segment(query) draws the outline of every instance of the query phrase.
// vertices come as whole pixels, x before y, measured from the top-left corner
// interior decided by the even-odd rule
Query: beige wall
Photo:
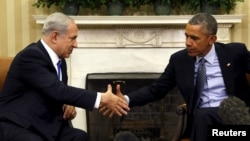
[[[31,15],[42,14],[48,14],[49,12],[45,10],[38,9],[31,5],[37,0],[1,0],[0,3],[0,20],[1,24],[0,29],[0,56],[13,56],[22,49],[28,44],[34,41],[37,41],[40,37],[41,30],[42,26],[36,24],[34,19]]]
[[[31,5],[37,0],[1,0],[0,3],[1,6],[0,11],[0,19],[1,23],[0,30],[0,56],[13,56],[31,42],[37,41],[40,38],[42,26],[36,24],[34,19],[32,15],[44,14],[48,14],[54,10],[38,9]],[[241,24],[236,24],[233,28],[233,33],[232,41],[243,42],[250,47],[250,40],[248,41],[250,30],[250,23],[248,23],[250,16],[250,9],[249,11],[250,3],[248,0],[244,0],[246,2],[237,4],[236,10],[231,13],[234,14],[244,14],[243,20]]]

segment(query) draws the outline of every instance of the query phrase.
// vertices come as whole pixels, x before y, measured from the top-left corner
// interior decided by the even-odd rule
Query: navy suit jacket
[[[25,128],[35,128],[42,135],[46,138],[51,141],[56,137],[64,121],[63,118],[62,104],[67,104],[72,105],[90,110],[92,110],[97,96],[97,92],[92,92],[84,89],[67,86],[67,71],[65,59],[62,59],[62,81],[59,81],[57,77],[57,72],[53,65],[48,53],[39,40],[37,43],[33,43],[29,45],[19,53],[15,57],[11,65],[1,94],[0,95],[0,121],[10,121]]]
[[[161,99],[167,95],[169,91],[176,87],[178,88],[180,92],[188,106],[188,117],[192,118],[192,114],[194,111],[194,87],[194,73],[195,57],[188,56],[186,48],[173,54],[170,58],[169,63],[162,74],[155,82],[136,91],[127,94],[130,100],[129,106],[139,106]],[[219,43],[215,43],[215,48],[219,61],[227,93],[230,95],[235,95],[240,98],[247,103],[248,107],[250,104],[250,92],[248,83],[246,77],[246,73],[250,73],[250,54],[245,45],[240,43],[231,43],[227,44]]]

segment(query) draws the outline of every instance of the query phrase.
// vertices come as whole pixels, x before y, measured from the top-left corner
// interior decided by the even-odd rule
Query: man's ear
[[[209,40],[209,44],[212,45],[215,41],[216,43],[217,37],[216,35],[215,35],[210,35]]]
[[[57,41],[59,34],[58,32],[54,31],[50,33],[50,39],[52,43],[55,43]]]

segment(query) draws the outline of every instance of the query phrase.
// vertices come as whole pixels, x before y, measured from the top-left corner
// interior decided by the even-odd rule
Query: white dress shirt
[[[208,54],[204,57],[206,61],[205,63],[206,71],[206,76],[207,80],[205,84],[204,88],[202,92],[201,99],[200,107],[218,107],[223,99],[227,98],[228,96],[225,85],[222,75],[220,66],[217,54],[216,55],[214,44]],[[195,66],[195,81],[196,79],[198,66],[198,62],[196,61]],[[198,56],[197,58],[196,60],[198,60]]]
[[[58,70],[57,67],[57,63],[60,59],[54,51],[41,39],[41,42],[43,46],[44,46],[50,57],[50,59],[51,59],[54,66],[57,71],[57,72],[62,70]],[[101,99],[101,95],[98,91],[97,93],[97,97],[95,103],[94,108],[98,109],[100,104]],[[62,75],[60,75],[60,80],[62,80]],[[61,72],[60,74],[62,74]]]

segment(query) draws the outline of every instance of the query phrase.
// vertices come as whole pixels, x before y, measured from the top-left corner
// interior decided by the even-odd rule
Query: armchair
[[[177,123],[176,128],[173,135],[171,139],[171,141],[188,141],[191,139],[185,138],[181,138],[181,137],[183,134],[185,128],[186,122],[187,106],[185,103],[183,104],[181,104],[177,106],[176,111],[177,116],[178,114],[178,119]]]
[[[12,57],[0,57],[0,67],[1,65],[0,70],[0,93],[2,90],[2,88],[4,84],[4,82],[6,78],[10,65],[13,59]]]

